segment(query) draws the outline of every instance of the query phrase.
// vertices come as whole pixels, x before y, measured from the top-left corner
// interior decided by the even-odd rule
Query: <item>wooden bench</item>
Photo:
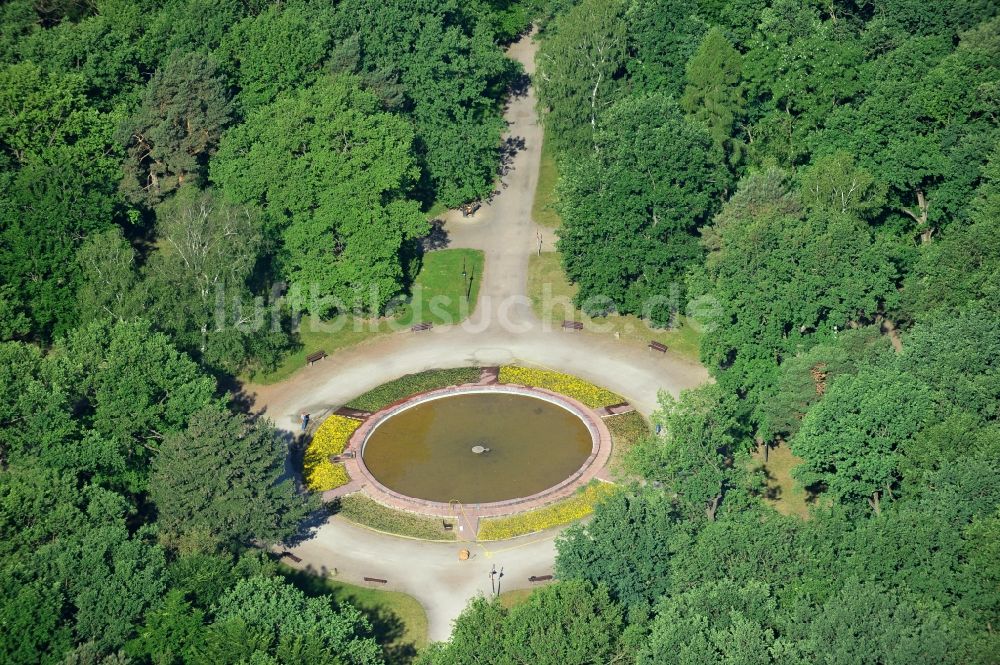
[[[385,579],[369,577],[366,576],[362,578],[366,582],[381,584],[387,584],[387,580]]]
[[[296,563],[301,563],[302,559],[291,552],[287,551],[283,551],[280,556],[284,558],[287,558]]]
[[[570,330],[583,330],[583,322],[564,320],[562,323],[562,328]]]
[[[528,581],[533,583],[540,582],[548,581],[553,579],[553,575],[533,576],[528,577]]]
[[[433,323],[421,323],[411,327],[411,332],[419,332],[428,330],[433,327]]]
[[[665,345],[656,341],[649,341],[648,347],[650,350],[662,353],[666,353],[669,348]]]
[[[307,365],[311,366],[311,365],[320,360],[324,359],[328,355],[324,350],[320,350],[306,356]]]
[[[442,526],[444,531],[451,531],[455,528],[453,524],[446,521],[442,520]]]

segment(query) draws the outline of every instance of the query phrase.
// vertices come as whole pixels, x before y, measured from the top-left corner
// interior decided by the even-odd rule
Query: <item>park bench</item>
[[[564,320],[562,323],[562,328],[570,330],[583,330],[583,323],[576,321]]]
[[[532,575],[528,579],[529,582],[541,582],[548,581],[553,579],[553,575],[549,575],[537,576]]]
[[[411,332],[419,332],[428,330],[433,327],[433,323],[420,323],[422,324],[417,324],[411,327]]]
[[[311,366],[311,365],[320,360],[324,359],[328,354],[323,350],[319,350],[309,355],[306,358],[307,365]]]
[[[287,558],[296,563],[301,563],[302,559],[291,552],[287,551],[283,551],[280,556],[286,558]]]
[[[452,531],[454,527],[454,525],[453,524],[446,521],[442,520],[442,526],[444,531]]]
[[[649,341],[648,347],[650,350],[662,353],[666,353],[669,348],[665,345],[656,341]]]
[[[462,216],[466,217],[473,214],[481,207],[481,202],[475,201],[462,205],[461,208]]]
[[[370,577],[366,576],[362,578],[366,582],[381,584],[387,584],[387,580],[385,579]]]

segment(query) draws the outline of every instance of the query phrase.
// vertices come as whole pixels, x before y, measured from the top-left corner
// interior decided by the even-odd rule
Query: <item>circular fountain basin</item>
[[[361,446],[363,466],[373,479],[394,495],[436,503],[477,504],[512,501],[535,495],[562,484],[592,461],[598,445],[595,428],[584,413],[554,396],[507,390],[470,389],[465,391],[419,396],[385,411],[367,432]]]

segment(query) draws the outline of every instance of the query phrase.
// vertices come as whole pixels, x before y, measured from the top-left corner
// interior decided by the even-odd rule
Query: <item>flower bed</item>
[[[502,540],[536,532],[575,521],[591,514],[596,503],[616,490],[614,484],[598,481],[594,481],[569,498],[537,509],[509,516],[496,518],[487,518],[480,522],[478,540]]]
[[[387,507],[360,493],[356,493],[340,498],[338,514],[354,522],[378,531],[415,538],[434,540],[455,540],[455,531],[444,531],[442,518],[426,517]],[[453,525],[456,520],[448,519]]]
[[[307,487],[314,491],[327,491],[343,485],[350,481],[343,464],[330,462],[329,457],[343,452],[351,435],[360,426],[360,422],[343,416],[331,415],[318,427],[303,456],[303,474]]]
[[[625,401],[621,396],[571,375],[548,370],[508,365],[501,367],[498,378],[501,383],[509,383],[542,388],[566,395],[592,408],[598,408],[618,404]]]
[[[473,367],[429,370],[413,374],[409,374],[379,386],[357,397],[346,405],[352,408],[374,412],[410,395],[435,389],[476,382],[480,379],[481,369]]]

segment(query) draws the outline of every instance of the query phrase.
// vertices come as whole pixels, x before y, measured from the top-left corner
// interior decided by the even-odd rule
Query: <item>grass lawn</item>
[[[423,263],[413,285],[412,296],[394,317],[398,325],[410,325],[429,322],[437,325],[457,323],[468,317],[477,299],[483,267],[484,256],[482,251],[473,249],[445,249],[427,253],[423,258]],[[468,276],[462,277],[463,269]]]
[[[349,603],[360,610],[371,624],[376,641],[382,646],[386,661],[390,663],[409,663],[428,642],[428,626],[426,612],[417,600],[405,593],[362,587],[319,576],[282,565],[279,572],[309,596],[330,596],[336,604]]]
[[[428,219],[433,219],[444,213],[449,209],[447,205],[439,201],[435,201],[425,213]]]
[[[502,592],[499,597],[500,605],[507,609],[510,609],[518,605],[525,603],[533,592],[533,588],[519,589],[510,591]]]
[[[433,323],[437,325],[460,322],[470,314],[478,298],[479,278],[483,269],[483,252],[471,249],[446,249],[427,253],[413,286],[411,298],[391,317],[367,320],[344,315],[328,322],[319,322],[308,316],[302,319],[298,333],[299,348],[287,355],[274,371],[250,376],[251,381],[261,384],[275,383],[285,379],[304,366],[306,356],[320,349],[332,354],[341,349],[358,344],[418,323]],[[471,279],[471,291],[468,281],[462,277],[463,265]]]
[[[572,305],[572,298],[576,295],[577,287],[568,282],[561,266],[559,254],[555,251],[529,257],[528,293],[536,314],[544,321],[547,317],[553,326],[558,327],[563,319],[582,321],[586,330],[601,334],[613,335],[617,332],[620,339],[647,343],[651,340],[656,340],[668,346],[672,352],[694,361],[699,359],[700,334],[687,324],[682,316],[680,328],[673,330],[652,328],[640,318],[632,315],[613,315],[605,317],[589,317]]]
[[[797,515],[805,519],[809,517],[809,511],[806,491],[791,477],[791,470],[803,461],[795,456],[790,450],[787,444],[782,444],[771,448],[768,455],[768,460],[765,465],[762,450],[754,451],[751,464],[765,468],[767,479],[767,492],[765,500],[779,512],[785,515]]]
[[[537,224],[544,227],[555,228],[561,225],[561,219],[554,208],[555,198],[555,188],[558,178],[558,171],[552,148],[547,140],[543,140],[543,144],[540,158],[539,177],[532,208],[532,217]]]

